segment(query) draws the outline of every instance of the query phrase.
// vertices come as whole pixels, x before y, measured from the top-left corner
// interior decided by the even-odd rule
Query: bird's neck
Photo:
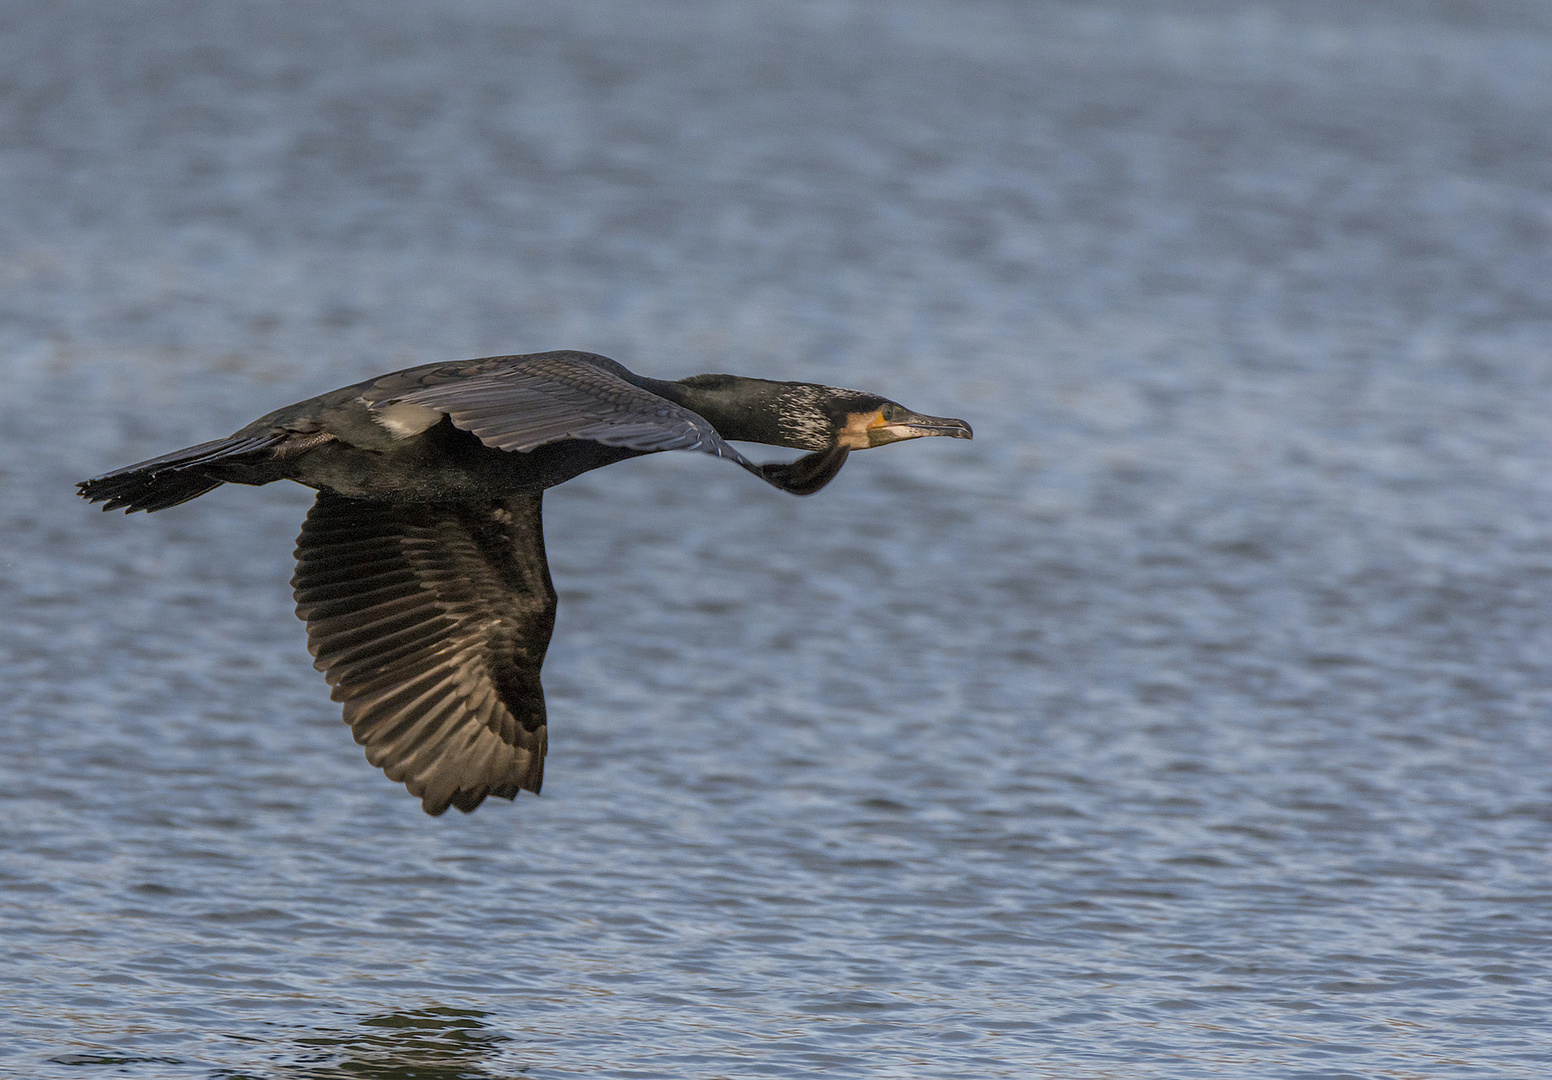
[[[831,443],[813,388],[809,384],[780,382],[729,375],[700,375],[672,382],[651,381],[650,390],[703,416],[724,439],[753,442],[810,451],[827,449]]]

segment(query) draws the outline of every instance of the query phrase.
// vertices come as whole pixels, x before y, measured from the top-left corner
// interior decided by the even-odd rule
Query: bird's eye
[[[894,417],[895,411],[894,406],[886,404],[879,411],[881,418],[887,423],[892,421]]]

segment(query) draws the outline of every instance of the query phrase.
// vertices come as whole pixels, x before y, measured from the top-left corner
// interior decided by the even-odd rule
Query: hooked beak
[[[897,409],[889,422],[880,421],[868,427],[869,446],[877,446],[904,440],[932,436],[973,439],[973,431],[968,423],[958,419],[934,417]]]

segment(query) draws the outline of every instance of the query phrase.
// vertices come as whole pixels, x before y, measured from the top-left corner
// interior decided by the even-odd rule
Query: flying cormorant
[[[664,450],[698,450],[733,461],[778,488],[801,496],[817,491],[836,475],[851,451],[924,436],[973,437],[965,421],[920,415],[877,395],[813,384],[713,374],[666,382],[641,376],[600,355],[562,351],[425,365],[377,377],[273,412],[225,439],[203,443],[79,483],[80,494],[108,509],[159,511],[229,483],[259,485],[288,478],[319,491],[297,539],[294,593],[313,656],[368,760],[419,798],[427,813],[474,810],[489,794],[511,799],[521,790],[540,791],[548,735],[539,671],[553,630],[556,602],[542,543],[541,492],[601,465]],[[808,451],[790,464],[755,465],[730,445],[732,439]]]

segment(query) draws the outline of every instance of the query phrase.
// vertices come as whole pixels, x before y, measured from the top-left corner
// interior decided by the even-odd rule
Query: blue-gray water
[[[0,5],[0,678],[3,689],[0,1073],[32,1078],[151,1077],[1540,1077],[1552,1074],[1552,20],[1544,4],[1387,2],[799,3],[12,3]],[[545,795],[434,820],[364,761],[310,663],[286,584],[306,491],[229,489],[153,517],[98,514],[73,496],[73,480],[229,431],[278,405],[413,362],[564,347],[596,350],[658,377],[719,370],[862,386],[976,424],[976,442],[933,440],[858,455],[820,496],[792,500],[703,455],[665,455],[596,472],[548,496],[548,542],[563,605],[547,669],[552,741]]]

